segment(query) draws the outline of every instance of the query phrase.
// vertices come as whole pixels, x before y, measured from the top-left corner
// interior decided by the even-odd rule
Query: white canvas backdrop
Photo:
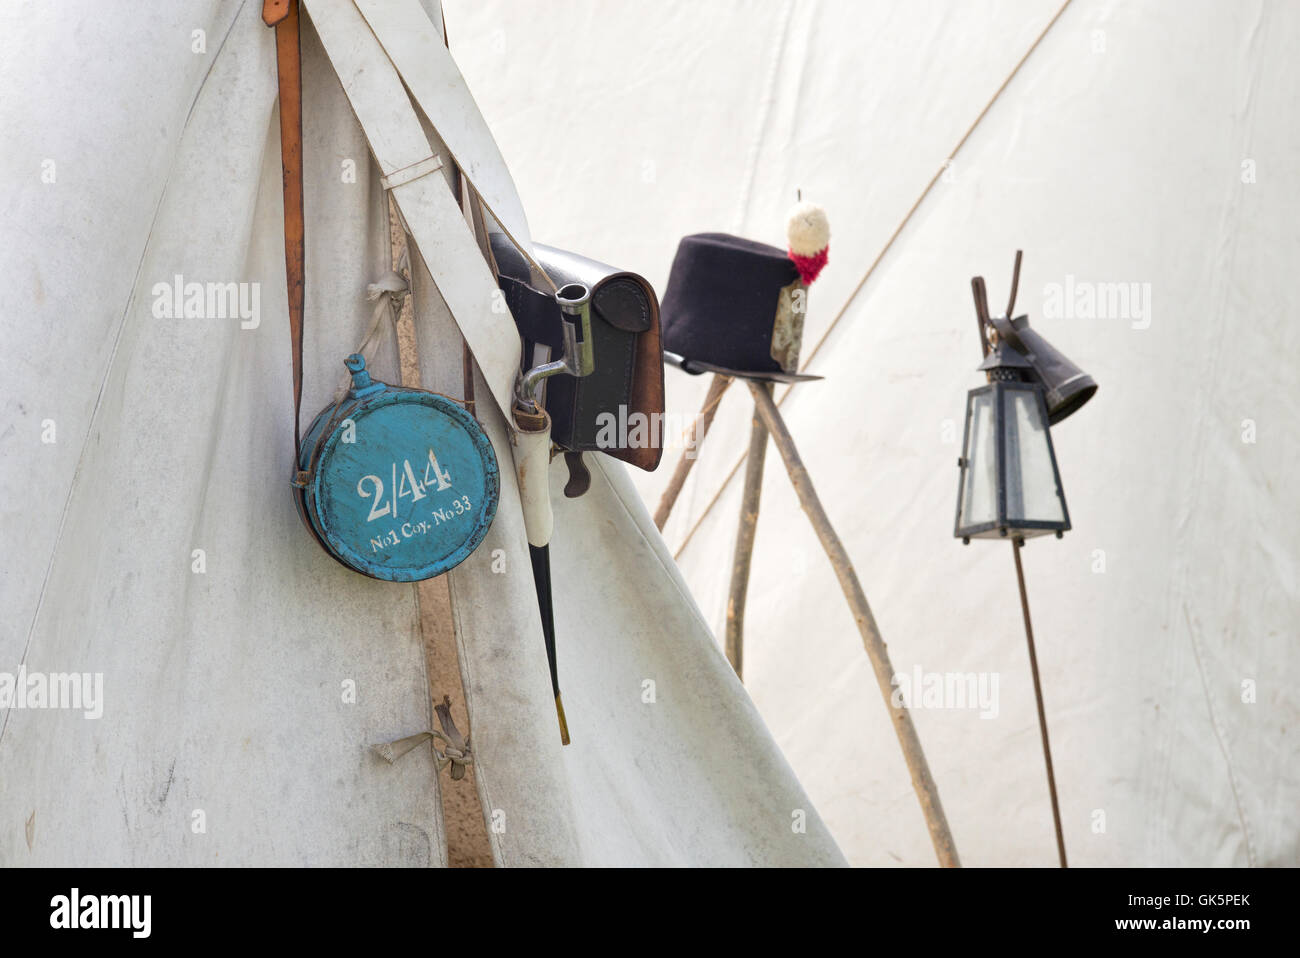
[[[969,710],[919,710],[916,719],[963,857],[968,864],[1054,864],[1052,827],[1009,545],[957,542],[951,535],[964,392],[980,382],[968,278],[985,274],[996,311],[1005,303],[1013,250],[1026,249],[1019,311],[1101,383],[1096,399],[1053,433],[1074,528],[1064,539],[1031,541],[1024,555],[1069,850],[1074,864],[1227,865],[1300,863],[1300,749],[1296,733],[1297,513],[1288,490],[1298,462],[1295,297],[1300,154],[1293,46],[1300,8],[1285,2],[817,3],[631,4],[587,1],[537,5],[449,3],[450,41],[519,184],[535,237],[645,272],[661,291],[679,237],[717,228],[780,244],[783,213],[797,191],[827,206],[832,226],[830,265],[810,293],[808,347],[845,311],[809,369],[828,379],[799,387],[782,406],[823,498],[856,563],[898,670],[998,676],[997,719]],[[851,618],[773,452],[769,456],[747,618],[746,685],[853,863],[929,863],[933,853]],[[740,479],[727,477],[748,442],[749,397],[733,387],[666,533],[685,575],[706,616],[721,630]],[[1045,318],[1048,302],[1071,279],[1082,285],[1135,283],[1151,292],[1147,315]],[[668,372],[669,410],[687,415],[699,407],[707,380]],[[673,462],[636,483],[652,508]],[[926,187],[960,143],[945,175]]]

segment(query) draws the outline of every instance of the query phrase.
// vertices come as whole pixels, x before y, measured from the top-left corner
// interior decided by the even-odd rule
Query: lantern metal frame
[[[1072,528],[1049,426],[1048,411],[1042,387],[1038,383],[1019,381],[995,381],[968,391],[962,454],[958,459],[959,481],[954,523],[954,535],[968,545],[972,538],[1029,538],[1054,532],[1059,539]],[[1007,510],[1006,415],[1005,396],[1010,391],[1027,392],[1034,394],[1046,434],[1047,444],[1052,470],[1055,492],[1061,507],[1062,521],[1028,520],[1010,521]],[[968,458],[971,426],[976,396],[993,393],[993,427],[995,435],[997,517],[993,520],[962,527],[962,508],[968,470],[971,464]]]

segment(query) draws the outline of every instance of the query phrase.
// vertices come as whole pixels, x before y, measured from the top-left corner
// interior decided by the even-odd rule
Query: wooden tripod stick
[[[722,396],[732,382],[732,378],[721,374],[714,374],[698,418],[692,425],[689,434],[690,438],[656,509],[654,521],[661,533],[680,493],[699,454],[700,445],[712,423]]]
[[[749,385],[758,413],[781,455],[798,498],[827,554],[853,614],[900,744],[940,864],[945,867],[959,867],[960,863],[952,835],[945,817],[938,792],[907,707],[894,708],[892,701],[894,672],[885,645],[846,550],[834,530],[817,496],[810,477],[799,456],[791,436],[771,396],[763,384],[750,381]]]
[[[738,677],[743,678],[743,633],[744,615],[753,549],[757,526],[768,437],[768,431],[756,409],[752,420],[750,445],[747,458],[740,517],[733,557],[732,575],[726,612],[725,652]],[[772,384],[764,383],[757,386],[771,396]]]

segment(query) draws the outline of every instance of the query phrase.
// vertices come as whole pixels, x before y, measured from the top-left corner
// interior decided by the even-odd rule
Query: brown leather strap
[[[301,78],[298,0],[264,0],[263,22],[275,28],[279,93],[281,146],[283,177],[284,238],[290,328],[294,409],[294,440],[293,461],[296,467],[300,445],[300,420],[305,282],[305,227],[303,207],[303,180]]]

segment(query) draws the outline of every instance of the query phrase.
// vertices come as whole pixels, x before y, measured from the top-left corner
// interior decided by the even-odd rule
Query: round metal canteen
[[[474,552],[492,523],[499,499],[499,471],[493,448],[478,422],[455,403],[429,392],[392,386],[370,379],[363,356],[352,354],[344,363],[353,375],[349,396],[320,412],[300,446],[295,495],[299,511],[326,551],[345,566],[376,579],[407,582],[432,578],[453,568]]]

